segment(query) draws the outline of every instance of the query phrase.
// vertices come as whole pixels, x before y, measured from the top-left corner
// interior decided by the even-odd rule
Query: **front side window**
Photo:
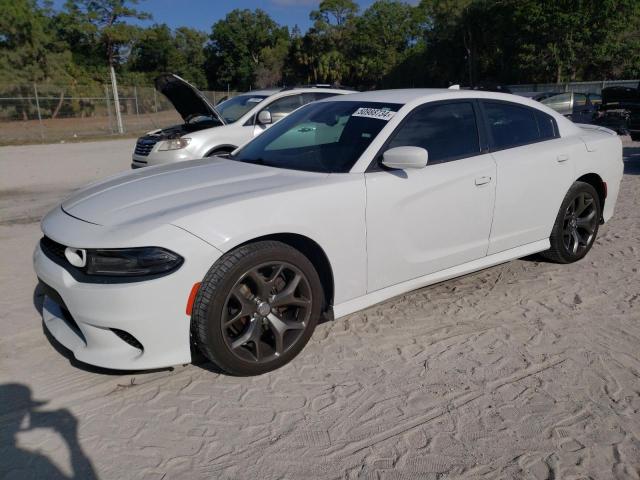
[[[276,100],[263,109],[271,113],[272,121],[274,123],[280,120],[296,109],[303,105],[302,100],[302,95],[289,95]]]
[[[480,146],[476,121],[472,102],[457,102],[422,106],[410,114],[388,143],[385,149],[403,146],[415,146],[425,148],[429,156],[428,164],[440,163],[449,160],[475,155],[480,152]]]
[[[534,142],[538,141],[541,138],[534,110],[526,107],[508,103],[488,102],[484,102],[484,108],[493,139],[493,145],[495,149],[502,149]]]
[[[268,97],[265,95],[246,95],[240,95],[226,100],[218,104],[215,108],[226,123],[232,123],[236,121],[246,113]]]
[[[247,144],[230,158],[239,161],[289,169],[329,173],[344,173],[350,170],[363,152],[402,105],[376,102],[341,101],[325,101],[307,105],[294,112]]]

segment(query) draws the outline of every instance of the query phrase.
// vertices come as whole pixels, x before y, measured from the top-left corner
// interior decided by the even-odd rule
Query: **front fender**
[[[228,252],[240,245],[265,236],[289,233],[307,237],[319,245],[326,254],[334,274],[335,291],[334,302],[339,303],[366,294],[366,240],[365,207],[366,194],[363,174],[335,174],[328,177],[327,181],[309,188],[288,190],[261,195],[215,206],[200,212],[191,213],[173,223],[197,236],[223,252]]]

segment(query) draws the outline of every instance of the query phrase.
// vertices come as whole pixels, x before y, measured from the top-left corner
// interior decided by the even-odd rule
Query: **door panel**
[[[367,213],[368,292],[372,291],[468,262],[486,256],[494,204],[496,169],[492,155],[483,154],[468,158],[431,165],[421,169],[408,169],[404,171],[378,171],[365,174],[367,190]]]
[[[488,254],[492,254],[549,237],[561,203],[573,180],[573,159],[578,157],[580,149],[584,150],[584,144],[569,138],[560,138],[500,151],[492,153],[497,165],[497,182],[495,210]]]

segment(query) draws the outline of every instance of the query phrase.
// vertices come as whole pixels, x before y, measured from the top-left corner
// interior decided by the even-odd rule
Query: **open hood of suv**
[[[162,74],[155,79],[155,86],[156,90],[168,98],[185,122],[196,116],[202,115],[215,117],[224,125],[225,123],[214,107],[198,89],[180,77],[174,74]]]

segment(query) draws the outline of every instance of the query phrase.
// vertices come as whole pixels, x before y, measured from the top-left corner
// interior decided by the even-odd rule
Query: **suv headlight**
[[[164,151],[181,149],[186,147],[190,142],[192,138],[178,138],[172,139],[162,141],[158,148],[159,151]]]
[[[140,248],[116,249],[87,249],[86,254],[86,274],[91,275],[116,276],[145,276],[166,273],[179,267],[183,262],[183,257],[169,250],[158,247],[138,247]]]

